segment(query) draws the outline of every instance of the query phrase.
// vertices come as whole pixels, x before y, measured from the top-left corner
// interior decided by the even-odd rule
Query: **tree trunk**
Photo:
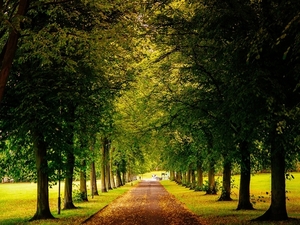
[[[97,185],[96,171],[95,167],[95,163],[93,160],[91,163],[90,180],[91,193],[92,197],[96,195],[97,196],[99,195]],[[94,136],[91,140],[90,148],[91,154],[94,158],[94,150],[95,142],[95,138]]]
[[[114,148],[111,148],[110,155],[110,159],[109,163],[110,167],[110,178],[112,190],[114,188],[116,188],[115,180],[113,170],[113,154]]]
[[[116,186],[118,187],[123,186],[121,175],[121,174],[120,170],[117,170],[116,173]]]
[[[45,142],[44,142],[42,134],[34,131],[32,133],[33,138],[33,142],[35,154],[36,161],[37,175],[37,209],[35,214],[31,220],[46,219],[52,219],[54,218],[50,211],[49,202],[48,176],[47,171],[48,171],[47,154],[47,147]]]
[[[174,175],[175,179],[175,181],[178,185],[178,178],[179,176],[177,171],[175,171],[175,177]]]
[[[106,178],[107,190],[111,190],[113,189],[111,184],[111,180],[110,177],[111,179],[111,174],[110,167],[109,163],[107,163],[106,168],[106,175],[105,173]]]
[[[195,171],[193,170],[191,170],[191,184],[190,188],[193,189],[195,188],[196,180],[195,175]]]
[[[125,175],[126,179],[125,177],[126,181],[126,183],[130,182],[131,181],[130,178],[130,173],[128,172],[126,172],[126,177]]]
[[[107,192],[106,183],[106,161],[105,163],[106,155],[105,157],[106,152],[105,150],[107,143],[107,139],[105,138],[104,137],[102,141],[101,156],[102,160],[101,161],[101,192],[103,193]]]
[[[197,165],[197,187],[202,188],[203,186],[203,173],[201,165]]]
[[[87,190],[86,181],[87,183],[86,178],[86,162],[84,159],[82,162],[82,167],[83,167],[80,172],[80,189],[81,199],[84,201],[88,201]]]
[[[279,143],[280,139],[279,135],[274,135],[271,145],[271,204],[268,210],[261,216],[256,219],[260,221],[269,220],[281,221],[282,220],[287,220],[288,218],[286,207],[286,203],[285,172],[285,153],[282,147],[281,143]]]
[[[74,204],[73,205],[72,193],[73,187],[72,189],[73,180],[73,176],[75,160],[75,157],[72,151],[72,149],[70,149],[68,153],[67,151],[67,156],[66,175],[65,179],[64,196],[64,209],[72,209],[76,208]]]
[[[176,180],[177,184],[180,184],[178,185],[182,184],[182,176],[181,172],[176,172]]]
[[[113,189],[117,188],[115,180],[115,176],[112,169],[110,171],[110,177],[111,185],[112,189]]]
[[[107,139],[107,143],[105,147],[105,167],[106,165],[105,172],[106,186],[107,190],[112,190],[111,182],[110,177],[111,173],[110,172],[110,141],[111,140]]]
[[[239,146],[241,155],[241,163],[240,167],[241,169],[240,180],[239,197],[239,201],[238,205],[237,210],[252,210],[254,209],[252,204],[250,201],[250,186],[251,172],[250,157],[250,153],[248,143],[247,141],[242,141]]]
[[[125,185],[126,183],[126,173],[124,171],[122,174],[122,184]]]
[[[215,176],[215,172],[214,163],[212,162],[211,161],[210,166],[208,173],[208,188],[206,192],[206,194],[217,194],[216,187]]]
[[[8,78],[9,73],[12,65],[15,53],[17,49],[18,41],[20,35],[18,30],[12,29],[10,32],[8,39],[0,55],[0,66],[1,64],[0,73],[0,102],[2,101],[4,93],[4,89],[6,85]],[[18,10],[15,16],[15,18],[22,18],[26,13],[28,9],[29,5],[29,0],[20,0]],[[15,24],[19,26],[22,20],[19,20],[19,24]]]
[[[227,157],[224,157],[223,174],[223,183],[222,192],[220,198],[219,197],[218,201],[230,201],[232,200],[230,194],[231,196],[231,164],[230,159],[227,159]]]
[[[95,169],[95,162],[93,162],[92,161],[91,166],[90,180],[91,192],[92,196],[99,195],[97,188],[96,170]]]
[[[186,186],[187,180],[187,172],[182,172],[182,185],[185,186]]]
[[[175,181],[175,171],[171,170],[170,173],[170,178],[168,178],[172,181]]]
[[[186,186],[189,187],[190,187],[191,181],[191,170],[189,169],[186,174]]]

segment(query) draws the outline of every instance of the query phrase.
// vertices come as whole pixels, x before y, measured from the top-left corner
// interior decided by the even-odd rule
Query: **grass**
[[[92,199],[89,195],[89,202],[83,203],[74,203],[79,208],[72,210],[62,210],[60,215],[57,214],[57,201],[58,189],[56,185],[49,189],[51,213],[58,219],[27,222],[34,215],[36,208],[36,184],[32,183],[8,183],[6,184],[0,184],[0,225],[19,224],[25,224],[32,225],[41,224],[45,225],[60,224],[79,224],[104,207],[118,197],[133,187],[129,183],[124,186],[96,196]],[[244,224],[249,224],[249,221],[263,214],[268,208],[270,204],[270,174],[257,174],[251,177],[251,194],[256,202],[254,206],[257,210],[249,211],[236,211],[238,200],[238,188],[233,188],[232,193],[233,201],[227,202],[217,202],[219,195],[207,195],[203,192],[195,192],[168,180],[161,181],[165,188],[188,207],[192,211],[203,219],[204,224],[231,224],[235,225]],[[300,219],[300,173],[293,173],[295,179],[286,181],[287,197],[287,210],[290,217]],[[265,225],[280,224],[287,225],[300,224],[300,220],[296,221],[291,220],[284,222],[269,222],[251,223],[256,225],[261,224]],[[157,171],[140,175],[142,179],[151,179],[153,174],[160,176],[163,171]],[[235,185],[238,186],[239,182],[239,176],[233,176]],[[63,193],[63,184],[61,189]],[[101,187],[99,182],[98,187]]]
[[[233,201],[227,202],[217,202],[219,195],[205,195],[205,192],[196,192],[168,180],[161,181],[167,191],[174,195],[177,199],[186,204],[187,208],[203,218],[204,222],[208,224],[232,224],[236,225],[243,224],[250,224],[249,220],[256,218],[264,213],[269,208],[270,202],[270,174],[257,174],[251,177],[251,190],[252,200],[257,202],[254,204],[255,210],[236,210],[238,202],[238,188],[234,188],[232,191],[232,195]],[[289,217],[300,219],[300,173],[293,173],[295,179],[286,181],[287,197],[287,209]],[[297,221],[293,220],[282,222],[262,222],[256,223],[252,222],[251,224],[263,224],[267,225],[276,224],[300,224],[300,220]],[[239,176],[234,176],[235,184],[237,187],[239,183]]]
[[[85,202],[75,203],[78,209],[70,210],[62,210],[60,215],[57,214],[57,207],[58,189],[56,185],[49,189],[49,199],[51,212],[56,219],[54,220],[45,220],[29,222],[27,221],[35,214],[36,208],[36,184],[32,183],[8,183],[4,184],[0,184],[0,225],[19,224],[26,224],[33,225],[40,224],[44,225],[61,224],[79,224],[104,207],[118,197],[127,191],[132,188],[131,182],[119,188],[112,190],[107,193],[100,193],[99,196],[94,196],[93,200],[89,195],[89,201]],[[63,184],[60,191],[63,193]],[[100,182],[97,186],[100,187]]]

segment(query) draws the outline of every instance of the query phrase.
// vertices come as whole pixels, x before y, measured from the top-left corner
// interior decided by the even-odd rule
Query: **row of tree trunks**
[[[44,140],[42,133],[32,130],[33,145],[34,147],[36,160],[37,178],[37,209],[35,214],[31,220],[48,219],[54,218],[50,211],[49,202],[49,191],[48,187],[49,183],[48,179],[47,144]],[[65,169],[66,175],[65,179],[64,202],[64,209],[72,209],[76,208],[74,204],[73,205],[72,192],[73,177],[75,162],[75,158],[73,150],[73,140],[70,136],[70,148],[66,155],[67,160]],[[116,184],[114,181],[114,175],[111,169],[112,164],[112,160],[109,160],[110,167],[107,167],[107,157],[104,157],[103,169],[105,169],[103,173],[101,170],[102,175],[106,173],[106,170],[110,171],[107,176],[101,176],[101,179],[104,179],[102,187],[107,191],[106,181],[109,176],[113,187],[118,187],[123,185],[124,183],[121,176],[125,176],[125,173],[121,173],[118,169],[116,175]],[[83,201],[88,201],[87,195],[86,178],[86,161],[82,159],[82,168],[80,172],[80,190],[81,196]],[[98,195],[96,180],[95,164],[93,161],[91,164],[91,184],[93,195]],[[102,155],[104,151],[104,156],[108,153],[107,150],[109,146],[109,142],[108,139],[104,139],[104,147],[102,153]]]
[[[276,139],[276,131],[271,140],[271,167],[272,171],[271,178],[271,204],[268,210],[261,216],[254,220],[287,220],[288,218],[286,207],[285,177],[285,155],[284,148],[280,145],[278,136]],[[250,200],[250,191],[251,169],[249,143],[246,141],[242,141],[239,145],[241,160],[241,164],[239,199],[237,210],[254,210],[253,205]],[[224,154],[223,173],[223,186],[221,195],[218,201],[231,201],[231,160]],[[190,170],[187,172],[170,172],[170,178],[175,180],[179,184],[183,183],[187,185],[195,183],[195,175],[194,171]],[[217,193],[216,189],[214,163],[212,161],[208,173],[208,187],[207,194],[215,194]],[[203,187],[203,172],[201,166],[197,166],[197,187]]]
[[[192,189],[196,186],[196,182],[195,171],[191,169],[190,169],[185,173],[183,173],[182,182],[183,185]]]
[[[203,172],[201,167],[199,166],[197,170],[197,180],[195,170],[190,170],[186,172],[180,172],[170,171],[170,180],[173,181],[174,181],[179,184],[183,184],[192,189],[193,189],[197,186],[198,187],[202,187],[203,185]]]
[[[113,165],[113,153],[115,149],[111,148],[111,144],[109,139],[107,137],[103,137],[102,139],[101,156],[101,192],[103,193],[123,185],[131,179],[127,177],[125,177],[125,173],[121,173],[121,171],[117,166],[116,173],[117,174],[114,174]]]

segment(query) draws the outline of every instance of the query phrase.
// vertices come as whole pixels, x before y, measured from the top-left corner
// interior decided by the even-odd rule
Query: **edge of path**
[[[132,185],[132,187],[128,190],[126,191],[122,194],[117,197],[112,201],[97,211],[91,215],[79,224],[84,224],[88,221],[98,213],[102,211],[107,207],[108,207],[109,204],[111,204],[119,198],[123,196],[125,194],[130,191],[136,186],[140,183],[141,180],[139,180],[139,181]]]

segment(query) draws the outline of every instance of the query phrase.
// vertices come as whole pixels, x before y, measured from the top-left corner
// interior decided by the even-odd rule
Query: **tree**
[[[217,103],[222,104],[221,110],[212,107],[213,116],[222,117],[227,121],[226,125],[232,127],[237,143],[252,143],[261,137],[253,135],[257,127],[263,127],[263,131],[268,135],[270,146],[274,145],[274,140],[281,140],[275,148],[271,148],[272,186],[272,200],[270,208],[260,219],[270,219],[283,220],[287,219],[285,204],[285,183],[284,179],[285,163],[284,157],[291,148],[287,148],[284,140],[292,133],[279,132],[286,122],[290,120],[298,101],[291,101],[291,99],[298,99],[299,92],[297,87],[298,53],[298,30],[295,25],[299,19],[297,10],[292,10],[288,13],[291,2],[273,1],[256,2],[250,1],[244,3],[228,1],[213,1],[193,2],[189,5],[180,4],[174,1],[159,5],[162,9],[159,18],[158,27],[165,32],[165,40],[174,45],[188,56],[194,57],[194,67],[209,77],[208,83],[214,87],[214,93],[219,95]],[[246,166],[249,165],[250,152],[246,151],[246,155],[242,159],[246,160]],[[249,184],[249,167],[247,167],[247,180],[244,184]],[[243,104],[245,99],[249,99],[248,105]],[[293,1],[294,6],[298,5],[298,1]],[[191,43],[196,47],[189,49]],[[172,33],[172,40],[167,39]],[[243,83],[250,78],[250,82]],[[275,168],[275,163],[280,166]],[[244,89],[235,87],[247,87]],[[189,10],[193,12],[189,15]],[[209,6],[210,10],[206,10]]]
[[[14,1],[10,2],[10,1],[5,2],[4,0],[1,0],[0,5],[0,16],[7,24],[11,24],[11,27],[3,27],[5,23],[1,21],[1,27],[0,40],[4,36],[6,32],[10,32],[9,33],[7,40],[1,51],[0,58],[1,65],[0,70],[0,102],[2,101],[4,93],[4,89],[7,83],[8,77],[13,61],[16,50],[17,50],[18,42],[20,35],[22,20],[26,14],[28,10],[29,6],[29,0],[20,0],[18,4],[18,9],[15,13],[16,7],[13,7]],[[8,14],[10,18],[5,18]]]
[[[7,96],[4,100],[4,105],[9,105],[1,113],[9,115],[11,127],[8,132],[16,132],[19,137],[28,135],[36,134],[31,141],[38,139],[42,144],[35,144],[37,165],[38,173],[38,198],[37,211],[33,219],[52,218],[45,209],[48,204],[48,180],[54,173],[61,159],[58,152],[62,152],[62,156],[69,155],[68,160],[74,162],[74,134],[77,130],[75,124],[84,121],[86,117],[79,115],[81,109],[88,105],[99,111],[94,116],[92,120],[99,120],[99,113],[115,92],[109,88],[114,87],[117,91],[124,79],[117,79],[104,77],[103,72],[105,65],[99,66],[99,57],[98,44],[91,48],[95,40],[99,40],[99,28],[93,30],[97,23],[94,16],[97,9],[91,2],[85,5],[80,2],[72,2],[73,5],[56,2],[32,8],[28,15],[32,20],[24,25],[24,36],[20,41],[12,73],[7,90]],[[72,111],[69,106],[70,101],[75,104],[73,111],[76,117],[70,113]],[[111,20],[108,16],[101,24],[109,24]],[[69,175],[71,176],[73,166],[69,166]],[[4,122],[8,122],[7,115]],[[11,100],[14,104],[8,104]],[[69,187],[73,186],[70,181]],[[112,57],[105,54],[107,58]],[[67,119],[72,117],[73,121]],[[89,31],[89,38],[86,37]]]

